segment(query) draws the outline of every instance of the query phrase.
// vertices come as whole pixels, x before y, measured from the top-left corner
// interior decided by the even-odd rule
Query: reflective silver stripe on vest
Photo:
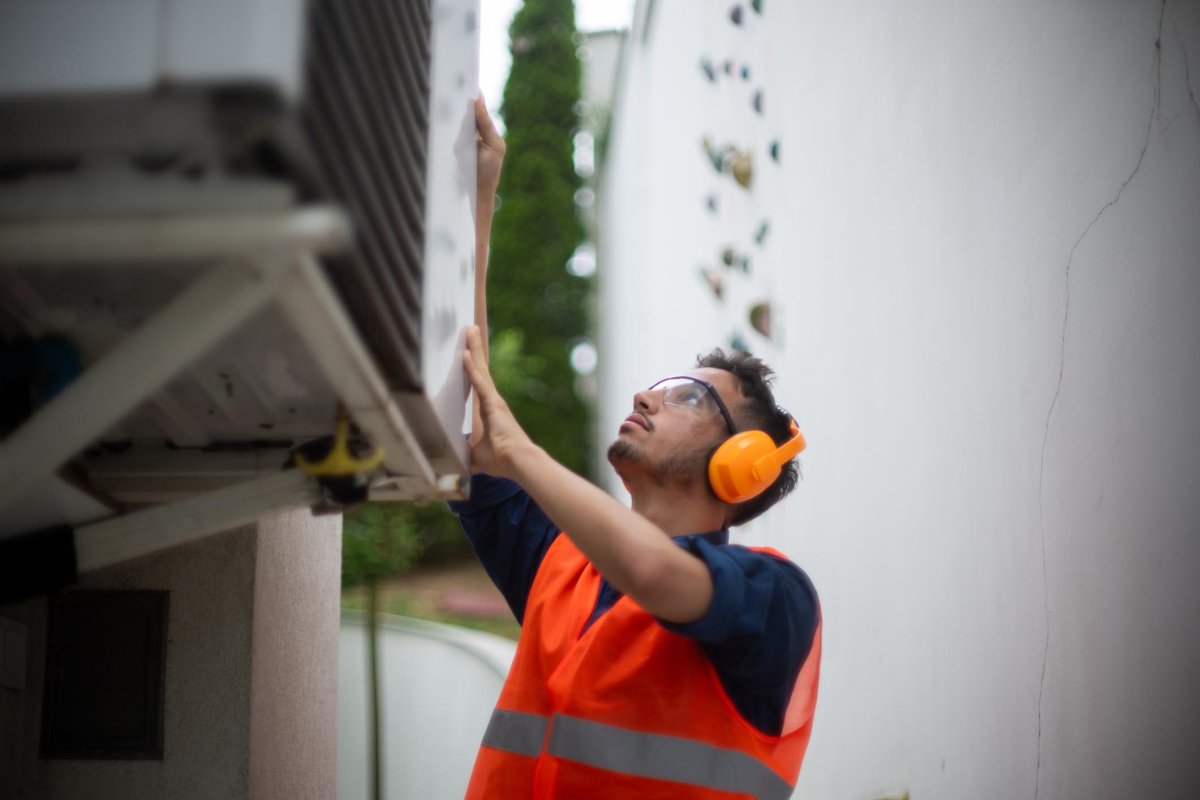
[[[493,748],[531,757],[540,756],[550,720],[547,716],[511,711],[495,708],[483,737],[482,744]]]
[[[551,755],[611,771],[642,777],[678,782],[724,791],[749,794],[760,800],[788,800],[794,788],[763,763],[744,753],[678,737],[637,732],[604,724],[555,714],[548,749]]]

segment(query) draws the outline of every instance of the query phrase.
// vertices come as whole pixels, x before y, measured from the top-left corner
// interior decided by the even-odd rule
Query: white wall
[[[717,302],[694,274],[718,241],[744,235],[746,220],[769,215],[772,229],[743,295],[770,294],[780,306],[785,336],[773,344],[750,341],[780,371],[779,398],[795,412],[810,441],[801,489],[747,534],[789,552],[813,576],[823,600],[826,648],[816,726],[797,797],[869,798],[908,790],[914,798],[1193,798],[1200,781],[1194,676],[1200,673],[1200,491],[1200,416],[1200,105],[1200,5],[1193,3],[1009,3],[769,2],[738,29],[727,20],[730,3],[654,2],[648,37],[636,28],[627,54],[601,202],[601,439],[611,440],[636,388],[688,365],[694,352],[725,342],[742,317],[736,301]],[[782,162],[725,214],[713,217],[699,204],[715,183],[695,142],[706,131],[758,147],[778,135]],[[709,85],[697,66],[705,55],[746,60],[765,83],[765,116],[746,115],[738,81]]]
[[[381,615],[379,649],[384,798],[448,800],[464,796],[478,748],[515,652],[515,642],[485,633],[400,617]],[[366,627],[361,613],[344,612],[339,645],[338,739],[337,796],[340,800],[366,800],[369,796],[369,724],[367,713]]]
[[[768,159],[766,148],[779,129],[773,116],[758,116],[751,109],[752,94],[769,82],[777,66],[754,53],[766,45],[765,30],[734,29],[725,15],[728,9],[720,4],[658,3],[637,5],[634,29],[625,44],[614,99],[607,157],[599,187],[598,296],[601,399],[597,406],[601,444],[610,442],[632,406],[632,394],[660,378],[689,369],[698,353],[717,345],[727,346],[735,334],[770,361],[779,349],[755,334],[745,319],[750,304],[778,294],[780,277],[767,268],[780,228],[790,223],[768,200],[781,194],[782,169]],[[728,143],[757,147],[752,192],[710,168],[701,140],[706,136],[719,146]],[[738,67],[749,61],[752,80],[722,76],[718,85],[706,82],[698,64],[705,55],[716,62],[733,57]],[[720,252],[728,245],[753,259],[749,275],[719,267]],[[724,299],[718,300],[699,274],[702,268],[724,273]],[[762,246],[755,243],[754,233],[765,218],[772,227]],[[710,194],[719,202],[716,215],[706,209]],[[607,487],[619,495],[624,494],[614,476]],[[767,91],[765,108],[769,113],[777,98]],[[611,474],[603,463],[597,474]]]

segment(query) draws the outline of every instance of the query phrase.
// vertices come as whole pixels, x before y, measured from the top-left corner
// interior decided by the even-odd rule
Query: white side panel
[[[478,0],[436,0],[433,9],[433,45],[427,175],[424,309],[422,317],[422,375],[427,394],[458,457],[466,462],[462,431],[466,387],[461,364],[465,327],[473,322],[475,155],[473,101],[478,91]]]

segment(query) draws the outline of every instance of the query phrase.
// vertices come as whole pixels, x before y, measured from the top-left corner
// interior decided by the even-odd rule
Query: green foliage
[[[575,376],[569,364],[570,348],[588,331],[587,312],[588,280],[567,274],[565,265],[584,235],[573,201],[580,182],[573,168],[573,137],[578,124],[575,108],[580,96],[581,69],[576,52],[573,2],[569,0],[527,0],[511,24],[512,66],[502,103],[508,149],[498,192],[502,201],[496,213],[489,270],[489,308],[493,328],[492,365],[498,385],[519,422],[551,455],[579,473],[589,470],[589,409],[574,391]]]
[[[506,328],[495,333],[491,338],[489,368],[498,389],[504,397],[517,396],[540,397],[546,393],[544,382],[537,377],[545,372],[544,360],[525,352],[524,334],[521,330],[514,328]]]
[[[345,587],[361,584],[370,576],[382,577],[404,574],[422,562],[465,553],[468,548],[456,518],[443,503],[420,506],[409,503],[367,503],[348,511],[343,518],[342,583]]]

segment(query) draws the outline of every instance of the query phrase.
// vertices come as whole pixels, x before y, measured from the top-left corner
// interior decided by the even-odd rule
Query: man
[[[487,330],[483,285],[493,197],[505,146],[479,102],[476,107],[479,156],[477,326],[468,331],[464,365],[476,397],[470,448],[473,475],[471,500],[452,504],[474,548],[523,627],[517,654],[480,749],[467,795],[472,798],[785,798],[791,795],[811,730],[820,655],[820,609],[815,592],[803,571],[774,551],[728,545],[728,528],[757,516],[792,490],[798,471],[791,458],[804,444],[793,422],[772,400],[769,368],[748,354],[712,351],[689,374],[672,377],[634,395],[632,408],[607,455],[632,496],[632,510],[550,458],[521,429],[491,380],[482,330]]]

